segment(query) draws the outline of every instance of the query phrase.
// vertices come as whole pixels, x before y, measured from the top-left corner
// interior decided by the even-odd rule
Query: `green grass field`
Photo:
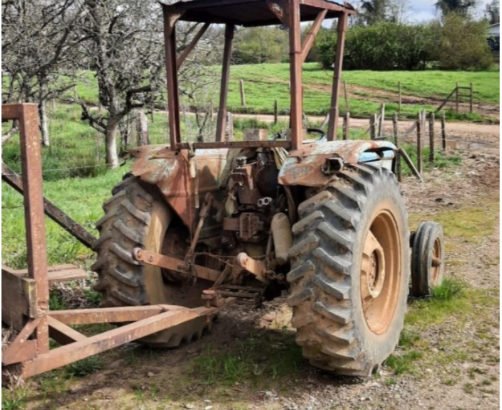
[[[460,86],[468,86],[473,83],[475,103],[498,105],[499,99],[499,71],[482,71],[478,72],[429,70],[425,71],[385,71],[353,70],[343,72],[343,79],[347,84],[349,109],[353,117],[366,117],[378,111],[382,97],[386,102],[387,111],[391,113],[398,110],[398,83],[400,81],[403,95],[437,100],[425,104],[415,103],[403,103],[401,113],[402,117],[414,117],[421,109],[434,110],[439,106],[439,101],[447,96],[458,82]],[[280,113],[285,114],[289,111],[289,67],[288,63],[268,64],[237,65],[231,66],[231,76],[228,101],[230,111],[267,114],[273,113],[274,100],[277,100]],[[333,75],[333,71],[323,69],[316,63],[306,63],[303,70],[304,84],[304,108],[306,113],[312,115],[323,115],[327,113],[330,103],[330,89]],[[78,97],[90,103],[97,103],[98,95],[96,82],[91,72],[82,72],[75,91],[68,93],[67,97]],[[481,113],[456,113],[447,109],[447,114],[450,119],[477,121],[487,120]],[[239,84],[240,79],[244,80],[246,97],[246,107],[241,107]],[[219,72],[219,67],[210,67],[216,82]],[[340,108],[342,113],[347,109],[342,97]],[[386,92],[375,102],[375,94]],[[212,94],[217,99],[218,94],[216,89]],[[213,104],[217,106],[218,101],[214,100]]]
[[[343,72],[343,79],[346,83],[349,96],[349,109],[353,117],[368,116],[378,110],[380,102],[372,101],[372,94],[383,91],[395,94],[392,99],[390,95],[386,105],[388,112],[398,111],[398,82],[401,82],[402,94],[417,97],[443,99],[450,93],[458,82],[460,86],[468,86],[473,83],[475,101],[497,105],[499,100],[499,71],[474,72],[456,71],[363,71],[355,70]],[[260,64],[258,65],[241,65],[232,67],[229,100],[230,109],[236,112],[243,111],[265,113],[272,113],[274,100],[278,101],[279,110],[284,114],[289,108],[289,64]],[[303,70],[304,84],[304,105],[306,114],[325,114],[328,110],[330,102],[330,88],[333,71],[321,69],[316,63],[306,63]],[[401,115],[407,117],[415,116],[421,108],[430,111],[436,109],[439,104],[402,104]],[[449,118],[479,121],[484,118],[478,114],[467,114],[448,112]],[[247,109],[241,108],[239,85],[240,78],[244,80],[245,85]],[[346,110],[343,98],[340,104],[341,113]]]

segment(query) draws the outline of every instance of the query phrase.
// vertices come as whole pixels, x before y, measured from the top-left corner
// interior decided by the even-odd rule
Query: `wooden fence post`
[[[241,106],[245,108],[246,108],[246,99],[245,95],[244,80],[242,79],[240,79],[240,90]]]
[[[442,149],[444,153],[446,150],[446,126],[445,113],[443,110],[441,113],[441,127],[442,145]]]
[[[398,116],[397,112],[394,112],[392,121],[393,123],[393,135],[394,143],[396,146],[397,148],[398,144]]]
[[[233,115],[229,110],[226,114],[227,116],[226,123],[225,136],[225,140],[226,142],[233,141],[234,132],[234,128]]]
[[[398,85],[398,92],[399,96],[398,105],[398,112],[401,113],[402,97],[401,87],[401,83],[399,80]]]
[[[344,140],[348,140],[349,138],[349,130],[350,116],[350,112],[347,111],[344,116],[343,133],[343,138]]]
[[[434,112],[431,112],[429,118],[429,146],[430,150],[429,155],[429,162],[433,163],[434,161],[434,144],[435,132],[434,128],[435,124],[435,116]]]
[[[385,105],[386,104],[382,103],[381,108],[379,121],[378,128],[378,138],[383,138],[384,130],[385,112]]]
[[[274,124],[277,124],[278,122],[278,104],[277,100],[278,99],[274,100]]]
[[[346,112],[349,112],[350,110],[350,108],[348,100],[347,84],[346,81],[343,81],[344,91],[345,106]]]
[[[459,110],[459,86],[457,81],[456,85],[456,89],[455,93],[456,97],[456,111],[458,114]]]
[[[376,114],[372,114],[370,118],[370,136],[371,140],[375,140],[376,138]]]
[[[470,113],[473,113],[473,84],[471,81],[470,86]]]
[[[399,182],[403,181],[402,180],[401,163],[401,153],[399,149],[396,152],[396,173],[398,181]]]
[[[422,173],[422,158],[421,143],[422,123],[422,114],[420,113],[419,112],[418,117],[416,124],[417,134],[417,168],[419,173]]]

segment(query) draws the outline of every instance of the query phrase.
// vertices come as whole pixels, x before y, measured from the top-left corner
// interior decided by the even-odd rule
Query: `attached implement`
[[[112,196],[104,205],[105,216],[96,224],[101,236],[92,245],[98,256],[92,269],[100,276],[95,288],[103,294],[103,310],[58,313],[46,311],[47,290],[43,288],[41,307],[21,333],[24,338],[40,326],[41,343],[45,343],[43,329],[51,328],[55,338],[74,340],[70,345],[49,352],[45,349],[28,358],[17,355],[10,363],[23,363],[25,377],[59,366],[132,339],[158,347],[173,347],[201,335],[218,309],[228,303],[251,299],[254,305],[288,291],[297,341],[305,357],[315,366],[344,375],[369,376],[394,350],[403,326],[410,276],[410,238],[406,211],[395,174],[397,148],[387,141],[337,141],[339,91],[345,36],[349,17],[355,14],[353,7],[323,0],[197,0],[162,6],[164,15],[169,125],[169,145],[139,147],[132,152],[136,159],[131,172],[112,191]],[[230,61],[234,28],[272,25],[281,24],[289,30],[291,88],[290,129],[264,140],[224,141]],[[177,71],[210,24],[226,25],[219,107],[214,141],[189,143],[181,139]],[[321,25],[326,18],[338,18],[338,41],[335,59],[332,96],[327,130],[308,130],[303,122],[302,67]],[[433,265],[442,269],[441,237],[437,234],[432,249],[418,232],[412,258],[415,267],[430,262],[428,253],[431,248]],[[90,319],[105,322],[135,322],[86,340],[68,325],[90,323]],[[182,55],[176,56],[176,25],[178,21],[203,23],[200,31]],[[301,40],[301,21],[312,21],[309,33]],[[46,279],[44,263],[39,274],[32,275],[38,283]],[[306,139],[309,134],[321,135],[318,140]],[[15,339],[14,346],[26,343]]]

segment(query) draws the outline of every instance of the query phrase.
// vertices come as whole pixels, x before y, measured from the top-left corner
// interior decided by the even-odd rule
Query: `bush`
[[[348,69],[365,69],[382,70],[401,69],[408,70],[423,69],[431,58],[431,51],[434,47],[435,27],[431,25],[424,25],[420,26],[399,24],[390,22],[383,22],[370,26],[354,26],[347,32],[344,67]],[[320,63],[326,68],[333,64],[336,44],[336,33],[323,33],[318,40],[316,45]]]
[[[289,51],[288,40],[288,32],[277,28],[247,28],[237,32],[236,36],[235,47],[233,53],[233,63],[238,64],[257,64],[266,62],[273,63],[278,63],[283,61],[287,61]]]
[[[369,26],[362,25],[351,27],[347,33],[345,48],[344,68],[348,69],[397,70],[412,70],[423,69],[431,65],[438,65],[443,69],[486,69],[491,65],[492,59],[487,42],[486,23],[473,21],[466,17],[450,13],[445,17],[444,21],[425,25],[409,25],[390,22],[382,22]],[[329,68],[333,65],[336,47],[337,35],[335,31],[329,30],[324,30],[319,33],[316,43],[315,50],[311,53],[324,68]]]
[[[493,59],[487,41],[487,24],[483,21],[479,22],[473,21],[467,18],[454,13],[450,13],[444,18],[439,45],[437,49],[437,58],[440,68],[445,69],[461,69],[465,70],[486,69],[491,66]]]

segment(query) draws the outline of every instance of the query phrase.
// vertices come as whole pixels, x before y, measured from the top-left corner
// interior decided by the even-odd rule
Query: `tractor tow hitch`
[[[133,253],[136,260],[142,263],[178,272],[184,274],[188,277],[195,276],[195,277],[215,282],[219,277],[221,272],[201,265],[191,265],[191,272],[188,272],[186,268],[186,264],[184,260],[165,255],[160,254],[140,248],[135,248]]]

